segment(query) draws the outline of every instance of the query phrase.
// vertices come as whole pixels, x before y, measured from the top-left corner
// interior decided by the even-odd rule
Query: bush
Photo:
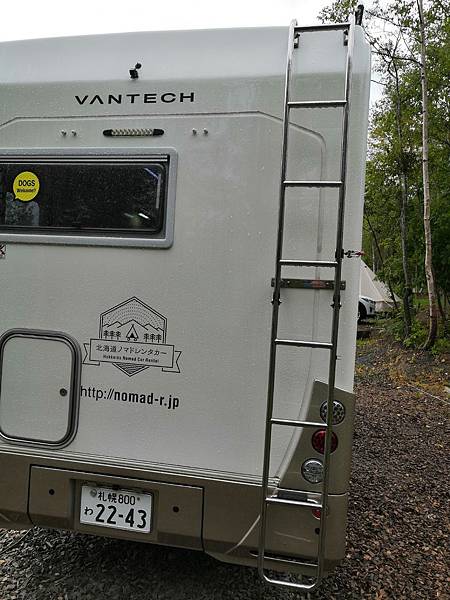
[[[407,348],[420,348],[425,343],[427,336],[427,330],[424,324],[417,320],[413,320],[410,335],[406,338],[404,338],[404,320],[403,311],[399,310],[396,314],[386,321],[386,331],[393,337],[395,341],[399,342]]]
[[[432,349],[431,350],[432,354],[436,356],[441,354],[450,353],[450,339],[447,337],[442,337],[437,339]]]
[[[411,333],[403,342],[404,346],[408,348],[419,348],[423,346],[427,338],[427,330],[425,326],[419,321],[416,320],[412,322]]]
[[[404,338],[404,323],[403,312],[400,310],[394,313],[384,321],[384,323],[387,333],[394,338],[395,341],[402,343]]]

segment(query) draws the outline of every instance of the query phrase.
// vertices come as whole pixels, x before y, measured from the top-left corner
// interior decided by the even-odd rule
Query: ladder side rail
[[[317,558],[317,574],[315,580],[308,584],[291,582],[267,577],[264,571],[265,549],[267,522],[267,505],[276,503],[309,508],[310,502],[284,500],[268,496],[272,425],[277,424],[295,425],[283,419],[273,419],[274,384],[275,380],[278,315],[281,282],[282,252],[284,229],[285,199],[285,187],[298,183],[302,186],[309,187],[308,182],[286,182],[284,179],[287,166],[287,152],[289,117],[289,87],[291,75],[291,66],[295,37],[302,31],[311,31],[311,28],[297,27],[292,21],[289,36],[288,56],[285,83],[285,107],[283,124],[282,169],[283,176],[281,180],[277,248],[276,273],[273,298],[272,329],[266,423],[266,433],[264,449],[264,462],[262,482],[262,494],[258,556],[258,567],[261,577],[268,582],[282,587],[304,591],[314,591],[323,579],[324,551],[326,536],[326,519],[329,484],[329,471],[330,463],[334,392],[335,385],[340,303],[340,290],[342,278],[343,243],[345,204],[350,98],[351,94],[352,64],[354,45],[354,29],[348,24],[323,29],[349,29],[349,35],[345,74],[345,101],[342,128],[340,182],[325,182],[324,187],[339,187],[338,212],[336,238],[336,257],[333,300],[332,333],[330,347],[326,428],[324,455],[324,478],[322,484],[321,499],[319,505],[321,509],[320,529]],[[314,182],[312,187],[321,187]],[[304,426],[313,425],[305,421]],[[300,422],[295,422],[296,426],[300,426]]]
[[[280,178],[278,216],[278,226],[276,248],[275,275],[272,302],[272,317],[269,364],[268,384],[266,412],[266,422],[264,444],[260,521],[258,551],[258,568],[261,578],[268,580],[264,570],[264,563],[267,523],[267,507],[266,498],[268,494],[271,450],[273,405],[274,397],[276,362],[277,347],[275,342],[278,331],[278,317],[280,301],[281,273],[281,266],[280,261],[282,257],[283,247],[285,211],[285,189],[284,182],[286,178],[289,122],[289,99],[292,63],[295,39],[295,28],[297,23],[294,19],[289,26],[284,92],[284,106],[282,132],[281,171]]]
[[[348,31],[348,43],[345,79],[345,96],[346,104],[344,108],[342,127],[341,158],[341,169],[340,178],[342,185],[339,190],[338,212],[336,238],[336,253],[335,257],[337,264],[334,275],[333,309],[331,342],[332,346],[329,358],[329,369],[326,426],[323,465],[324,478],[322,484],[322,491],[320,504],[325,508],[321,512],[318,548],[318,563],[317,586],[323,578],[324,557],[326,540],[327,509],[329,490],[329,477],[331,450],[331,440],[333,429],[333,409],[339,329],[339,322],[341,303],[341,292],[343,249],[345,206],[346,194],[348,151],[348,139],[352,82],[352,75],[355,29],[351,26]]]

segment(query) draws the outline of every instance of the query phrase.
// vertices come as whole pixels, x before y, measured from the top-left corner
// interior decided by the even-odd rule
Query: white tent
[[[375,300],[375,309],[377,313],[389,311],[394,307],[394,303],[388,287],[383,282],[379,280],[371,269],[361,260],[360,281],[360,296],[366,297]],[[396,302],[400,302],[400,298],[394,294]]]

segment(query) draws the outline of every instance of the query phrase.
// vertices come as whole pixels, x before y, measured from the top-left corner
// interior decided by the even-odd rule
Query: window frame
[[[0,242],[6,242],[63,245],[96,246],[141,247],[169,248],[173,245],[177,155],[174,149],[166,148],[150,149],[146,152],[141,149],[115,149],[112,153],[104,149],[92,149],[57,153],[34,149],[12,153],[4,151],[0,152],[0,163],[7,163],[17,165],[50,164],[68,164],[73,163],[98,164],[143,165],[152,162],[159,162],[167,165],[165,204],[162,228],[158,233],[137,229],[104,229],[71,231],[55,228],[17,228],[0,225]]]

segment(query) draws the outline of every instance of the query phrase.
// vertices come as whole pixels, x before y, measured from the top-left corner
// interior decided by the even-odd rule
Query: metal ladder
[[[339,320],[342,261],[344,256],[343,239],[349,116],[354,38],[353,28],[350,23],[301,27],[294,20],[289,28],[287,59],[285,78],[282,150],[275,274],[274,283],[267,403],[260,522],[260,531],[258,549],[258,567],[261,577],[269,583],[305,592],[314,590],[323,578],[326,535],[326,509],[328,501],[330,457]],[[278,327],[282,266],[321,267],[334,269],[334,284],[331,341],[327,342],[278,339]],[[340,177],[339,181],[298,181],[286,180],[290,110],[303,108],[343,108]],[[285,346],[329,350],[327,413],[326,423],[274,418],[273,412],[277,350],[278,346]],[[323,462],[323,477],[320,503],[278,497],[269,493],[269,483],[273,425],[300,428],[326,428]],[[339,190],[335,254],[335,261],[303,260],[293,260],[283,259],[284,225],[286,188],[335,188]],[[299,36],[305,32],[340,30],[348,33],[344,99],[328,101],[290,101],[291,68],[294,49],[298,47]],[[276,558],[276,562],[291,566],[300,565],[314,568],[315,574],[312,583],[293,582],[269,577],[266,572],[267,509],[269,505],[282,505],[301,508],[317,509],[321,511],[317,561],[313,563]],[[285,490],[302,497],[307,497],[308,492],[297,490]]]

